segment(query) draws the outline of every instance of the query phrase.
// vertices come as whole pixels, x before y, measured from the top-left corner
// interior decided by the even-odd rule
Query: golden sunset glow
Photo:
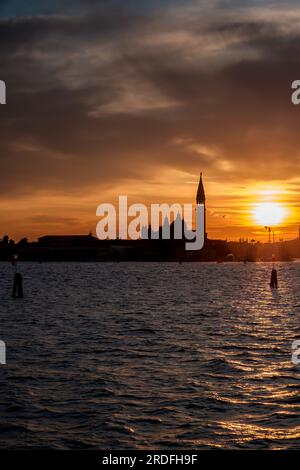
[[[45,234],[95,233],[97,222],[96,209],[100,203],[116,203],[119,195],[127,195],[131,203],[142,203],[148,206],[153,203],[194,203],[199,179],[199,172],[203,172],[206,197],[207,234],[211,239],[266,241],[265,225],[276,227],[278,239],[292,240],[299,236],[300,209],[299,144],[299,107],[291,105],[290,84],[296,77],[289,72],[300,69],[293,45],[300,20],[300,7],[292,6],[288,16],[282,15],[282,6],[273,7],[271,16],[256,2],[245,0],[235,12],[235,21],[224,15],[223,2],[182,2],[167,0],[161,3],[167,6],[158,15],[150,13],[153,7],[142,8],[142,3],[159,4],[161,0],[132,2],[139,12],[128,24],[120,14],[111,21],[111,14],[95,13],[86,6],[86,14],[69,12],[67,24],[62,24],[44,11],[47,2],[15,2],[6,2],[14,13],[14,4],[25,4],[21,15],[12,13],[5,47],[1,59],[7,77],[14,77],[13,98],[1,111],[1,196],[0,205],[2,233],[17,241],[25,236],[32,241]],[[269,37],[270,31],[275,32],[279,65],[282,52],[285,66],[274,73],[274,50]],[[26,75],[19,81],[19,64],[11,59],[12,55],[26,59]],[[40,34],[47,45],[46,52],[35,38]],[[95,17],[109,26],[107,30],[96,26]],[[30,27],[37,33],[27,38]],[[23,33],[28,41],[24,51]],[[289,18],[291,29],[285,26]],[[232,100],[233,89],[236,99]]]
[[[260,225],[265,226],[276,226],[283,222],[286,216],[286,210],[280,203],[264,202],[265,203],[260,203],[256,205],[255,209],[253,211],[254,220]]]

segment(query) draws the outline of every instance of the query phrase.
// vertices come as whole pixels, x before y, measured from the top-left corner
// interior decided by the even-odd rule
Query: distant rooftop
[[[47,245],[47,246],[51,245],[55,246],[60,245],[78,245],[94,243],[98,241],[98,239],[91,234],[87,235],[49,235],[43,236],[38,238],[38,243],[42,245]]]

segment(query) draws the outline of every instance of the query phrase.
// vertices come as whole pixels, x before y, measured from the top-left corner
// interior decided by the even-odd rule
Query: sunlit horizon
[[[31,240],[47,234],[81,234],[94,233],[97,222],[95,212],[97,205],[104,202],[115,203],[119,195],[128,195],[130,203],[143,203],[147,205],[154,203],[194,203],[199,178],[199,174],[194,175],[183,171],[169,171],[165,170],[149,179],[142,180],[138,184],[133,180],[125,181],[114,187],[100,191],[90,190],[89,195],[80,193],[61,194],[44,191],[34,198],[30,194],[15,198],[10,201],[0,201],[0,206],[2,214],[2,235],[7,234],[16,240],[26,237]],[[291,186],[293,182],[280,183],[278,180],[273,183],[263,181],[247,184],[232,184],[225,181],[221,186],[213,174],[203,170],[203,176],[206,194],[207,222],[207,230],[209,238],[233,240],[246,239],[264,242],[268,240],[265,226],[271,226],[276,233],[276,239],[295,239],[298,235],[299,210],[296,196]],[[22,225],[19,217],[22,212]],[[168,187],[163,183],[168,180]]]

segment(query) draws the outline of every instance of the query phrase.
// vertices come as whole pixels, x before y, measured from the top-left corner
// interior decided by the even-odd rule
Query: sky
[[[263,221],[257,222],[252,214],[256,206],[265,202],[277,203],[284,209],[285,217],[274,229],[278,238],[296,238],[300,221],[299,198],[300,107],[291,104],[291,82],[300,78],[300,8],[295,1],[280,1],[156,0],[73,0],[49,1],[1,0],[0,5],[0,78],[7,84],[7,105],[0,105],[0,175],[0,237],[5,234],[17,240],[25,236],[32,239],[48,234],[96,232],[96,207],[103,202],[117,203],[118,195],[128,195],[130,202],[179,203],[194,202],[199,176],[202,170],[207,198],[207,231],[210,238],[266,240],[267,236]]]

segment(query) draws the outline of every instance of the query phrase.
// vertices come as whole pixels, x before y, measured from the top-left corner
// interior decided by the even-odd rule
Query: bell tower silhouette
[[[206,223],[206,199],[204,187],[202,177],[202,171],[200,174],[200,178],[199,182],[198,187],[196,198],[196,203],[197,205],[202,204],[204,205],[204,232],[205,240],[207,240]]]

